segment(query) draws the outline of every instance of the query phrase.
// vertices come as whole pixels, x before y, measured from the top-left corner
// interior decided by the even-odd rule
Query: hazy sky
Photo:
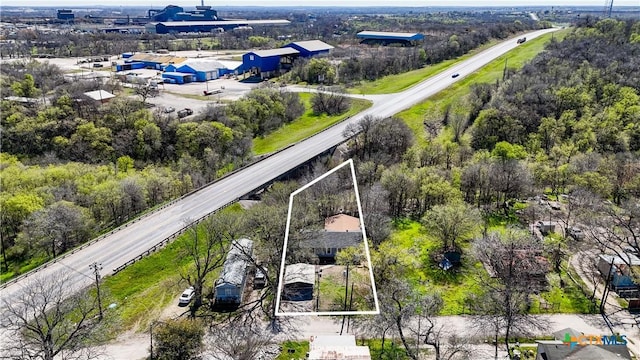
[[[604,6],[606,0],[424,0],[420,1],[414,0],[307,0],[290,1],[281,0],[204,0],[205,5],[218,6],[294,6],[298,7],[309,6],[357,6],[361,7],[374,6],[497,6],[539,5],[544,6],[579,5]],[[200,0],[67,0],[0,0],[0,5],[13,6],[51,6],[55,7],[68,6],[80,6],[85,7],[93,5],[116,6],[145,6],[157,8],[161,8],[169,4],[177,5],[185,7],[192,7],[200,4]],[[614,6],[640,6],[640,0],[614,0]]]

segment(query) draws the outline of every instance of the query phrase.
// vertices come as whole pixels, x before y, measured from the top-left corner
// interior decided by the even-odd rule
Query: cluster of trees
[[[12,101],[2,101],[2,162],[3,190],[0,201],[4,210],[2,216],[2,271],[18,271],[22,262],[34,257],[51,258],[89,239],[101,230],[124,222],[148,208],[202,186],[241,165],[251,157],[252,137],[265,135],[302,115],[305,108],[298,95],[278,88],[260,88],[226,107],[210,107],[196,118],[186,122],[158,111],[150,112],[140,101],[120,96],[105,106],[97,107],[86,101],[78,102],[79,92],[95,89],[99,84],[91,82],[86,86],[64,83],[59,68],[33,61],[13,63],[3,67],[3,88],[20,96],[38,98],[45,95],[50,99],[51,105],[24,104]]]
[[[572,145],[580,152],[614,153],[640,150],[640,135],[638,131],[640,119],[640,63],[637,59],[640,52],[640,44],[637,40],[640,29],[638,22],[607,19],[594,23],[579,23],[577,29],[562,42],[552,41],[545,51],[496,89],[489,104],[472,120],[475,124],[472,144],[475,149],[491,149],[500,140],[527,146],[529,153],[542,151],[549,156],[555,148]]]

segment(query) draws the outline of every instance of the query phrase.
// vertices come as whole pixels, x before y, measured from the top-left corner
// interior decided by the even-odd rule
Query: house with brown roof
[[[324,228],[309,239],[305,240],[301,243],[301,247],[313,249],[320,263],[331,263],[335,262],[335,257],[338,251],[345,248],[359,245],[363,243],[363,236],[359,218],[344,214],[338,214],[325,219]]]

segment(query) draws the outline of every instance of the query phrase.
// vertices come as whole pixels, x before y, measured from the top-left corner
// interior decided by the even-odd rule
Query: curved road
[[[46,275],[59,271],[63,271],[72,274],[73,288],[80,288],[91,284],[93,277],[89,265],[95,262],[103,264],[102,274],[110,274],[113,269],[127,262],[184,227],[185,221],[198,219],[237,199],[251,190],[255,189],[345,140],[342,134],[347,125],[358,121],[365,116],[388,117],[412,106],[446,88],[455,82],[474,72],[501,55],[517,47],[516,38],[512,38],[488,49],[400,93],[376,96],[374,105],[365,111],[327,130],[227,177],[207,187],[195,192],[164,208],[138,220],[92,244],[49,264],[37,272]],[[6,299],[16,296],[29,276],[10,284],[2,290],[1,297]],[[529,40],[557,29],[546,29],[525,34]],[[456,79],[450,77],[455,73],[461,74]]]

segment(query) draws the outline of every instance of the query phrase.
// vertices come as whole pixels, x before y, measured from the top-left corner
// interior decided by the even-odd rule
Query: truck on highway
[[[522,37],[524,38],[519,38],[517,41],[518,44],[521,44],[525,42],[526,41],[526,37]]]

